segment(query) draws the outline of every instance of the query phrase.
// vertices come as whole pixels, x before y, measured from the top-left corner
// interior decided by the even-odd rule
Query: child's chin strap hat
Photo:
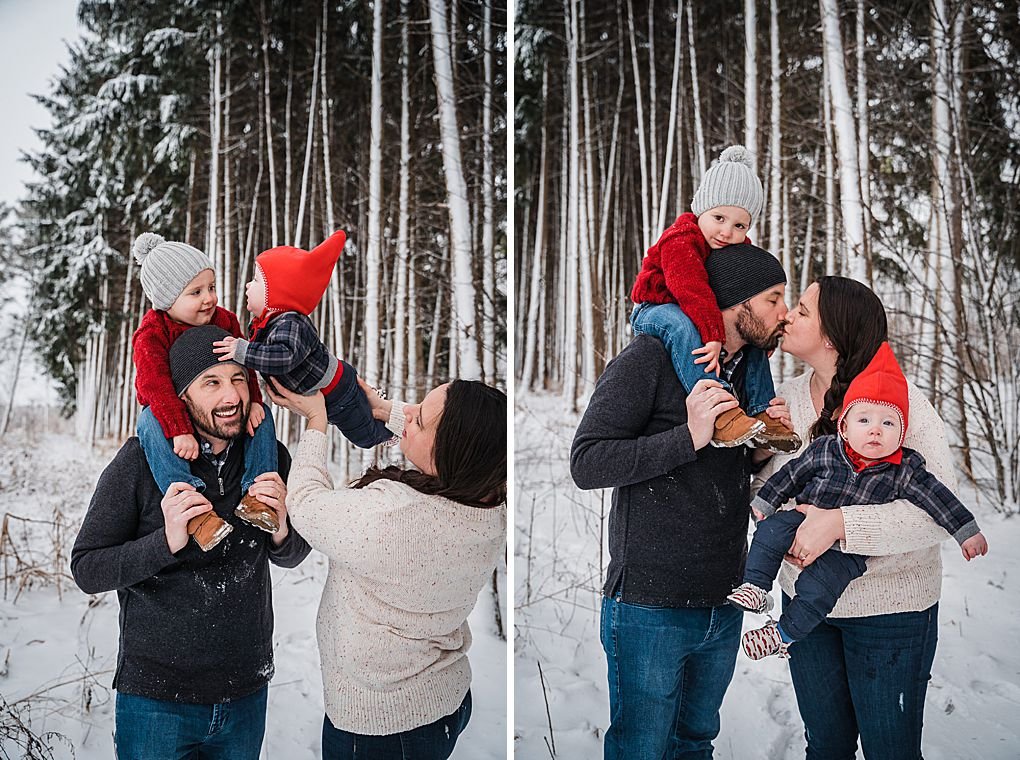
[[[346,233],[341,229],[310,251],[288,246],[279,246],[263,252],[256,257],[256,267],[261,271],[265,285],[265,311],[257,326],[261,326],[275,313],[293,311],[308,315],[315,309],[325,292],[346,240]]]
[[[854,403],[867,402],[891,408],[899,414],[901,423],[901,432],[898,446],[902,446],[905,436],[908,422],[909,402],[909,394],[906,380],[888,342],[883,342],[867,367],[852,380],[844,397],[843,408],[837,423],[837,428],[841,429],[843,421]]]

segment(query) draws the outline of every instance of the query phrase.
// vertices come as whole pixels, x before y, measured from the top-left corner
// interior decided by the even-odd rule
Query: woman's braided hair
[[[836,420],[851,381],[869,364],[882,342],[888,340],[888,327],[885,309],[877,295],[867,286],[855,280],[838,276],[823,276],[817,281],[819,286],[818,309],[822,338],[830,342],[837,352],[836,370],[831,383],[824,396],[820,416],[810,429],[810,439],[836,432]]]

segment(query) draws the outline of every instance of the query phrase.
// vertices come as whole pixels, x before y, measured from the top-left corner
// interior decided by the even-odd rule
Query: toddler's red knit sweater
[[[169,348],[191,325],[174,322],[165,311],[150,309],[144,316],[141,324],[133,335],[133,358],[136,369],[136,388],[138,403],[149,407],[160,424],[167,438],[194,433],[184,401],[178,397],[174,389],[169,364]],[[218,306],[210,323],[227,330],[233,337],[243,338],[237,317],[231,312]],[[248,372],[248,384],[252,403],[263,403],[256,372]]]
[[[697,223],[697,216],[690,212],[680,215],[671,226],[664,231],[656,243],[649,248],[631,292],[631,298],[634,303],[650,303],[654,304],[677,303],[698,329],[703,342],[725,341],[725,332],[721,314],[713,292],[710,287],[704,263],[711,250]]]

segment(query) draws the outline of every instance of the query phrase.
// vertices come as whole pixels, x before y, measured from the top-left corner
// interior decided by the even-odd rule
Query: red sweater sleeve
[[[214,322],[219,326],[231,333],[235,338],[246,338],[242,332],[239,321],[234,313],[219,306],[214,316]],[[247,373],[250,396],[252,403],[263,403],[263,399],[260,388],[258,378],[258,374],[254,370],[248,369]]]
[[[184,403],[176,394],[171,377],[168,355],[171,342],[169,336],[159,323],[154,312],[150,311],[145,316],[133,339],[133,358],[136,369],[136,388],[138,403],[149,407],[161,426],[166,437],[171,438],[180,435],[193,434],[193,428]]]
[[[667,287],[683,311],[698,329],[703,342],[725,341],[725,331],[721,314],[714,293],[711,289],[704,262],[710,252],[709,246],[691,213],[691,218],[675,225],[675,233],[659,242],[662,269]]]

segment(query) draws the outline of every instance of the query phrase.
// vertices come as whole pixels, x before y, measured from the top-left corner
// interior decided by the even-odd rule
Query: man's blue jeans
[[[198,491],[204,491],[206,486],[204,481],[191,473],[189,462],[174,454],[172,441],[166,438],[160,424],[149,407],[145,407],[139,415],[137,423],[137,434],[153,476],[161,492],[165,494],[170,484],[174,482],[191,483]],[[242,436],[245,447],[245,469],[242,480],[242,495],[246,494],[258,475],[278,470],[278,450],[274,423],[270,408],[263,403],[266,416],[250,439],[246,434]]]
[[[919,760],[921,756],[921,738],[925,697],[937,643],[938,604],[926,610],[856,618],[828,618],[806,637],[790,645],[790,669],[807,742],[806,760],[854,760],[859,737],[866,760]],[[784,606],[790,601],[784,593]]]
[[[694,364],[696,358],[691,351],[704,346],[697,328],[677,304],[660,304],[642,303],[635,306],[630,318],[631,326],[636,334],[646,334],[660,339],[670,355],[675,372],[689,394],[697,382],[703,379],[715,380],[732,393],[732,387],[716,373],[705,373],[703,364]],[[747,415],[754,416],[764,411],[776,394],[767,355],[759,349],[748,345],[742,359],[747,365],[744,387],[747,402],[744,410]]]
[[[258,760],[265,730],[268,687],[264,686],[253,694],[234,701],[216,704],[190,704],[159,700],[118,692],[116,697],[115,742],[118,760]]]
[[[611,725],[605,734],[604,757],[608,760],[712,760],[713,743],[720,730],[719,709],[735,668],[743,613],[730,605],[712,608],[666,608],[629,604],[604,596],[601,614],[601,638],[608,662]]]
[[[466,727],[471,716],[472,704],[471,694],[469,689],[459,708],[453,713],[430,724],[396,734],[377,736],[356,734],[334,727],[328,717],[324,716],[322,738],[322,760],[354,760],[358,758],[369,758],[373,760],[445,760],[450,757],[460,735]]]

